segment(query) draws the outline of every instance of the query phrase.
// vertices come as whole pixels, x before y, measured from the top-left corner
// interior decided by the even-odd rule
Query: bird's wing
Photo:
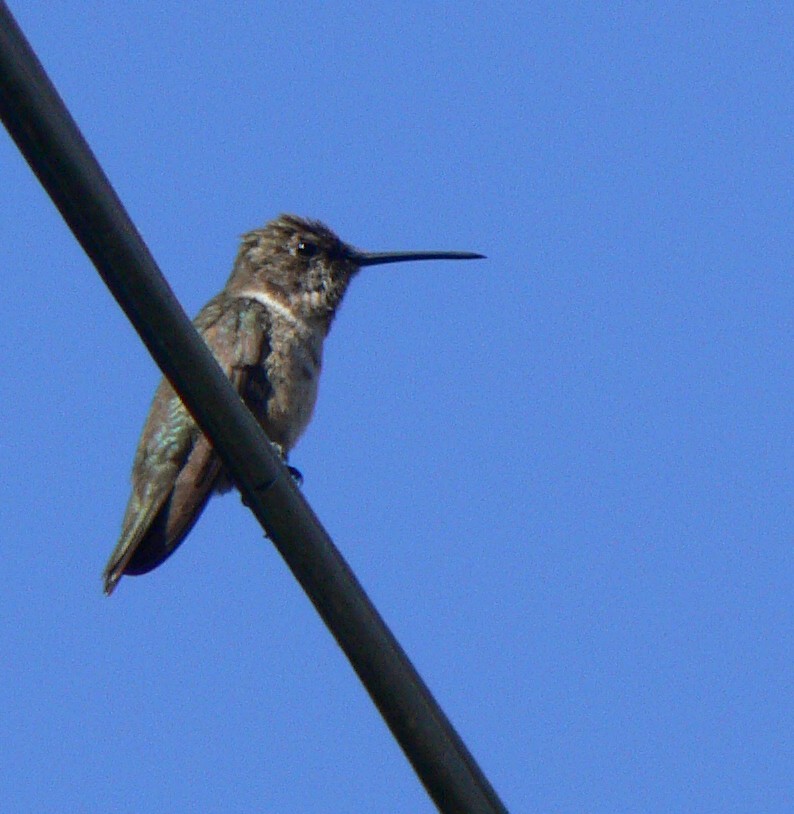
[[[158,566],[177,548],[197,520],[218,482],[222,469],[221,463],[210,444],[167,381],[162,380],[144,428],[133,467],[133,488],[124,519],[121,536],[104,572],[105,590],[109,594],[123,574],[143,574]],[[269,319],[264,306],[222,294],[209,302],[196,318],[195,324],[239,394],[245,396],[253,379],[262,379],[255,372],[269,353]]]

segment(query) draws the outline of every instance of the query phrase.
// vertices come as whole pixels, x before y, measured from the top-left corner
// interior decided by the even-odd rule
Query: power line
[[[503,804],[363,590],[282,464],[277,460],[262,429],[239,398],[179,304],[90,149],[4,2],[0,1],[0,115],[11,136],[153,356],[216,449],[249,506],[341,646],[440,812],[507,812]]]

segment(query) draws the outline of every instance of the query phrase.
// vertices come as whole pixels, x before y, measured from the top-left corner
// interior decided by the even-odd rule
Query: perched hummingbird
[[[436,259],[477,259],[483,255],[459,252],[364,253],[344,243],[323,224],[284,214],[260,228],[245,234],[231,274],[223,290],[202,308],[193,323],[284,460],[309,422],[316,400],[324,340],[350,281],[361,267],[387,263]],[[154,569],[173,553],[194,525],[212,493],[232,488],[218,456],[167,380],[163,379],[157,390],[137,448],[132,471],[132,492],[124,517],[121,536],[104,571],[104,592],[111,594],[122,575],[139,575]]]

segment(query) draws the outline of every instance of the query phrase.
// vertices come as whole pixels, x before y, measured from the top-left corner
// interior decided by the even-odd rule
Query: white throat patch
[[[271,295],[260,290],[251,290],[245,289],[236,294],[238,297],[251,299],[258,302],[270,311],[275,312],[297,327],[307,328],[306,322],[302,319],[298,317],[282,302]]]

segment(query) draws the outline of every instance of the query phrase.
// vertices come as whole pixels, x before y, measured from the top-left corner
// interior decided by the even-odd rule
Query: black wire
[[[272,451],[262,429],[246,409],[185,314],[70,115],[4,2],[0,1],[0,118],[153,356],[213,444],[250,507],[344,651],[440,812],[506,812],[504,805],[365,594],[358,581]]]

